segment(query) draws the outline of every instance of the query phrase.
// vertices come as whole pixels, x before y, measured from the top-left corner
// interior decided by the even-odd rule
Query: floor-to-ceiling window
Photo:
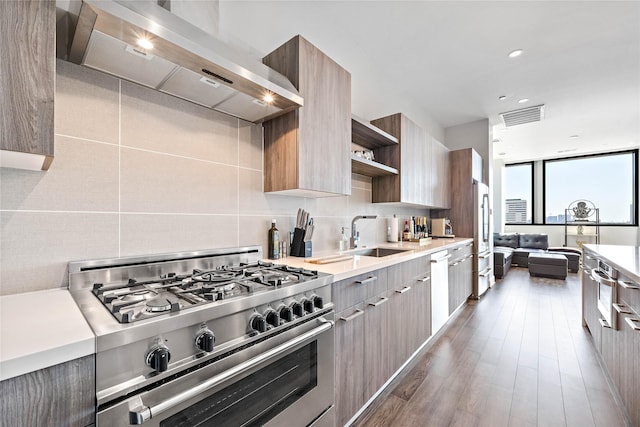
[[[637,150],[568,158],[547,160],[543,161],[544,186],[543,190],[544,218],[544,224],[564,224],[565,210],[576,200],[586,200],[599,210],[600,224],[623,225],[637,225],[638,221],[637,196]]]

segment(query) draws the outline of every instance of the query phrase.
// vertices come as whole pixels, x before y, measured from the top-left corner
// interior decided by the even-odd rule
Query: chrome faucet
[[[354,217],[351,223],[351,228],[352,232],[350,240],[350,249],[354,249],[358,247],[359,239],[359,233],[356,229],[356,222],[361,219],[373,219],[377,218],[377,215],[360,215],[362,216],[358,216]]]

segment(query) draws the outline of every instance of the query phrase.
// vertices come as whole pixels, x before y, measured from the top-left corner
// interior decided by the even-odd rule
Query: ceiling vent
[[[525,108],[502,113],[500,115],[506,127],[510,127],[523,124],[541,121],[544,116],[544,105],[539,105]]]

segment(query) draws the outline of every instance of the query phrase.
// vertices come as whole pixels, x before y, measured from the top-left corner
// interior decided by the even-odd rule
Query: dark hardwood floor
[[[626,426],[626,419],[611,391],[599,363],[588,332],[581,324],[581,295],[579,274],[569,274],[566,281],[540,278],[530,278],[526,269],[513,267],[481,300],[466,305],[445,328],[355,422],[354,426],[545,426],[604,426],[609,427]]]

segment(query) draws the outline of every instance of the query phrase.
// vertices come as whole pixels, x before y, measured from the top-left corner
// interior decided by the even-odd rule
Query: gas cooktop
[[[93,283],[92,292],[120,323],[130,323],[173,312],[177,312],[192,307],[228,299],[236,298],[318,278],[318,272],[310,270],[258,261],[254,263],[242,263],[238,265],[222,266],[206,271],[195,269],[188,273],[179,273],[173,272],[162,274],[156,278],[141,280],[130,278],[124,283]]]

